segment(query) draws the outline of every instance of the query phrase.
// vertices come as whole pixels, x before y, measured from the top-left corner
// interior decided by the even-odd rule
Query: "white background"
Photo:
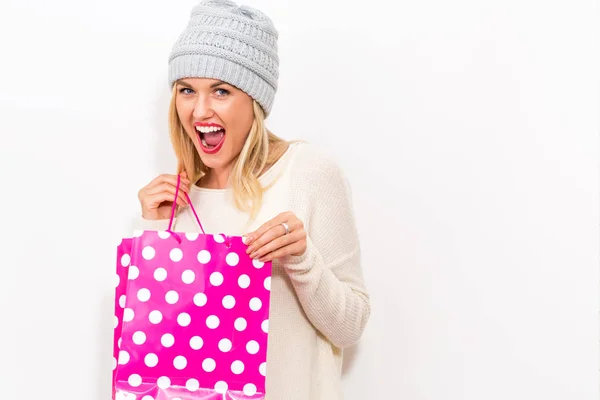
[[[525,0],[453,0],[341,2],[253,0],[250,4],[270,14],[280,31],[281,82],[269,127],[282,137],[305,139],[331,152],[340,161],[352,185],[363,250],[364,272],[372,298],[372,317],[359,346],[348,351],[343,374],[347,399],[458,400],[597,400],[599,393],[598,267],[599,97],[599,17],[597,1],[579,0],[556,2]],[[101,2],[4,0],[0,8],[0,153],[2,229],[0,235],[0,396],[4,399],[72,399],[107,400],[110,394],[113,277],[116,247],[138,211],[137,190],[159,172],[173,172],[174,161],[167,135],[167,59],[171,46],[186,23],[194,1],[106,0]]]

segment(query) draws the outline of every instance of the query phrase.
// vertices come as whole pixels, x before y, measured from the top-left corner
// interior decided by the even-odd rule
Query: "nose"
[[[194,105],[193,116],[195,120],[202,120],[207,119],[213,116],[214,114],[210,100],[207,96],[202,95],[198,95],[196,101]]]

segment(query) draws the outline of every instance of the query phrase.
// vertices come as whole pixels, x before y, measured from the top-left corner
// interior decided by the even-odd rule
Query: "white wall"
[[[590,1],[476,0],[400,2],[285,1],[253,0],[251,4],[268,12],[280,30],[281,81],[269,128],[287,138],[304,138],[327,149],[339,159],[352,184],[364,255],[364,271],[372,297],[373,314],[360,346],[348,352],[344,378],[347,399],[466,400],[593,400],[599,396],[598,265],[599,99],[598,4]],[[7,1],[0,4],[0,157],[2,217],[0,279],[0,398],[108,400],[111,364],[112,298],[115,248],[138,209],[136,191],[158,172],[172,172],[173,161],[167,137],[167,55],[196,1]]]

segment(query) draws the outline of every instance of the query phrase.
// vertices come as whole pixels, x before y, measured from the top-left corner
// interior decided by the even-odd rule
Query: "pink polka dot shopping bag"
[[[270,297],[271,263],[262,263],[249,258],[241,237],[221,234],[183,233],[171,231],[175,210],[173,206],[169,229],[165,231],[138,231],[130,238],[123,239],[117,250],[117,284],[115,292],[115,307],[113,359],[113,400],[217,400],[264,399]],[[202,231],[200,220],[192,207]]]

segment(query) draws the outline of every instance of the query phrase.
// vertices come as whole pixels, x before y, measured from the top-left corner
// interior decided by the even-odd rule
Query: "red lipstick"
[[[214,154],[218,152],[222,147],[224,143],[225,139],[225,129],[220,125],[215,123],[207,122],[199,122],[194,124],[194,126],[198,135],[201,150],[207,154]],[[217,128],[216,130],[212,130],[208,132],[202,132],[197,128]]]

